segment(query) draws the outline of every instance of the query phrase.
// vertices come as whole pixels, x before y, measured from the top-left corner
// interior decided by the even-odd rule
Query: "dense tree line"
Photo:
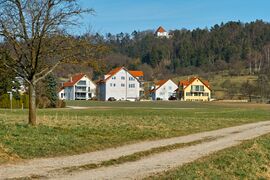
[[[270,24],[259,20],[249,23],[233,22],[229,22],[225,24],[216,25],[209,29],[199,29],[190,30],[184,29],[171,31],[172,38],[156,38],[153,31],[134,32],[130,34],[124,33],[113,35],[109,33],[104,36],[97,34],[92,37],[93,42],[106,44],[111,50],[108,56],[110,57],[106,63],[111,69],[111,66],[125,65],[131,68],[140,68],[144,64],[151,67],[152,70],[162,76],[177,74],[193,74],[202,71],[206,72],[219,71],[228,69],[232,71],[231,73],[241,73],[241,70],[246,69],[249,74],[257,74],[262,72],[270,66]]]

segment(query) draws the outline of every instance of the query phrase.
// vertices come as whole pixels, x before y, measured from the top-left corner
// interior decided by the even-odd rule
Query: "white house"
[[[103,79],[98,82],[98,94],[99,100],[107,101],[111,98],[113,98],[117,100],[128,100],[132,101],[139,100],[140,98],[140,93],[142,92],[141,83],[141,82],[143,78],[143,72],[141,71],[129,71],[124,67],[119,67],[110,71],[108,74],[104,75]]]
[[[156,30],[155,35],[158,37],[164,37],[169,38],[170,37],[168,32],[161,26]]]
[[[27,89],[26,85],[25,87],[25,82],[23,78],[19,77],[15,77],[16,82],[20,83],[19,84],[19,85],[18,89],[17,89],[20,94],[22,94],[26,93]],[[13,91],[16,91],[16,89],[13,89]],[[12,82],[15,83],[15,81]]]
[[[86,75],[81,73],[71,77],[69,81],[64,83],[58,94],[59,99],[66,100],[88,100],[95,97],[96,95],[96,84]]]
[[[58,99],[63,100],[65,100],[65,96],[64,87],[60,87],[62,88],[58,91]]]
[[[150,90],[150,95],[152,98],[152,100],[169,100],[170,97],[176,95],[175,92],[176,91],[178,87],[173,81],[169,79],[170,80],[161,80],[154,84],[156,85]]]

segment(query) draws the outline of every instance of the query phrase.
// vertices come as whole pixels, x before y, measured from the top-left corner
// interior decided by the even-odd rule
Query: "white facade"
[[[76,79],[72,77],[70,81],[71,82],[64,83],[63,89],[58,93],[58,95],[59,99],[72,100],[88,100],[93,98],[96,97],[96,84],[91,81],[86,75],[82,75],[78,80],[76,77]]]
[[[175,95],[175,89],[176,91],[178,87],[173,81],[169,79],[169,81],[168,79],[165,83],[158,85],[156,85],[155,89],[153,89],[151,93],[152,99],[153,100],[159,100],[157,99],[164,100],[169,100],[169,96],[170,97]]]
[[[58,99],[63,100],[65,100],[65,96],[64,89],[60,89],[62,90],[58,91]]]
[[[158,32],[156,33],[157,37],[164,37],[169,38],[169,33],[165,31],[166,32]]]
[[[20,77],[15,77],[16,80],[19,84],[19,89],[13,89],[13,91],[19,90],[17,91],[21,94],[23,94],[28,90],[26,88],[24,79]],[[13,83],[15,83],[14,80]]]
[[[161,26],[156,30],[155,35],[158,37],[164,37],[169,38],[170,36],[168,32]]]
[[[113,98],[117,100],[127,100],[132,101],[139,100],[140,96],[140,89],[141,91],[140,85],[140,81],[126,70],[125,68],[119,68],[117,71],[112,74],[105,75],[103,80],[99,84],[98,91],[100,100],[106,101],[110,98]]]

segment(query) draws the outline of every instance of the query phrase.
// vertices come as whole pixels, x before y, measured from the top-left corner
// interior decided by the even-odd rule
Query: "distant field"
[[[155,176],[147,179],[179,179],[183,180],[198,179],[259,179],[263,180],[270,179],[270,134],[251,140],[243,142],[241,145],[226,149],[227,150],[220,151],[208,157],[205,157],[183,166]]]
[[[36,127],[31,127],[27,125],[27,110],[8,110],[0,109],[0,163],[21,158],[26,159],[38,157],[48,157],[88,152],[97,150],[145,140],[150,140],[178,136],[204,131],[212,130],[236,125],[258,121],[269,120],[270,114],[270,105],[248,104],[208,103],[164,102],[102,102],[80,101],[74,101],[72,102],[67,102],[68,105],[89,107],[89,109],[42,109],[38,110],[38,117],[39,125]]]
[[[66,101],[66,105],[69,106],[81,107],[96,108],[110,108],[108,109],[115,108],[128,108],[159,109],[185,109],[206,108],[210,108],[212,109],[225,107],[230,108],[250,108],[269,109],[270,111],[270,105],[266,104],[250,103],[226,103],[215,101],[217,102],[194,102],[172,101],[141,101],[137,102],[121,101],[110,102],[98,101],[83,101],[85,100],[79,101]]]

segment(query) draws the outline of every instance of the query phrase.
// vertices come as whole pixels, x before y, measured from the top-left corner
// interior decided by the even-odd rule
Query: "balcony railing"
[[[205,92],[204,88],[203,90],[197,90],[191,89],[190,93],[191,92],[196,92],[201,93]]]

